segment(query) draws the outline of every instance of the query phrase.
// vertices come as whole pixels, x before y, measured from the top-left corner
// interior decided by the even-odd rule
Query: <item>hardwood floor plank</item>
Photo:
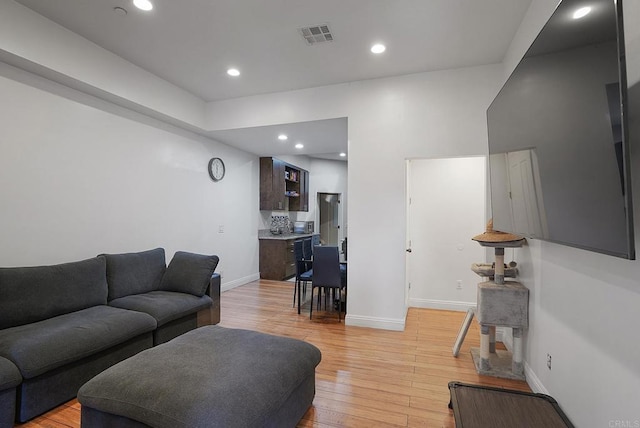
[[[322,350],[322,360],[316,371],[316,396],[312,406],[297,426],[322,428],[337,427],[436,427],[455,428],[452,413],[447,406],[449,399],[448,383],[453,380],[490,386],[495,386],[525,391],[530,391],[527,383],[477,375],[470,353],[471,347],[479,347],[479,330],[476,322],[472,323],[458,358],[452,356],[452,347],[465,314],[458,312],[411,308],[407,315],[405,331],[399,332],[347,326],[343,322],[339,323],[335,311],[314,311],[313,319],[309,319],[309,307],[307,301],[300,316],[292,305],[293,284],[289,282],[267,281],[261,280],[221,293],[221,326],[253,330],[305,340]],[[73,400],[19,427],[28,428],[76,428],[80,426],[80,404]]]
[[[316,390],[323,390],[336,396],[345,395],[351,395],[359,397],[363,397],[372,400],[388,403],[398,404],[404,406],[409,406],[410,402],[410,395],[392,393],[375,389],[367,388],[349,384],[342,384],[320,380],[316,382]]]
[[[321,408],[362,419],[368,420],[384,426],[390,426],[407,427],[407,418],[406,414],[388,411],[386,406],[378,407],[371,407],[362,403],[366,400],[354,398],[348,398],[348,396],[332,397],[328,397],[324,396],[323,392],[317,392],[315,397],[313,406],[316,408]]]

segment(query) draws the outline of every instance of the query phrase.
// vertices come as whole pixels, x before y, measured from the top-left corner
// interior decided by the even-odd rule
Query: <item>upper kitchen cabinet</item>
[[[309,173],[305,170],[272,157],[262,157],[260,160],[260,210],[268,210],[309,211]]]
[[[263,156],[260,160],[260,210],[285,210],[285,183],[284,179],[285,173],[285,163],[277,159]]]

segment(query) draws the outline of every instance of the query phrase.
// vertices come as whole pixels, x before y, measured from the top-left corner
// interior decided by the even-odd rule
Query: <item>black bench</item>
[[[564,414],[555,400],[548,395],[523,392],[499,388],[453,382],[449,382],[449,386],[451,397],[449,407],[453,409],[456,428],[573,428],[572,424]]]

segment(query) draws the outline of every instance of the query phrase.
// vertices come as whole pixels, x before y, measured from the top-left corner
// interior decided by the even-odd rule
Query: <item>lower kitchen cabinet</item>
[[[259,242],[259,267],[261,279],[282,280],[295,276],[296,271],[294,251],[294,242],[298,237],[293,239],[261,239]]]

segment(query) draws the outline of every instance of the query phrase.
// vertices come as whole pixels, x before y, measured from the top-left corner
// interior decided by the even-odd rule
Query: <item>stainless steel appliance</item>
[[[294,223],[294,233],[301,234],[310,234],[314,233],[314,221],[297,221],[295,222]]]

